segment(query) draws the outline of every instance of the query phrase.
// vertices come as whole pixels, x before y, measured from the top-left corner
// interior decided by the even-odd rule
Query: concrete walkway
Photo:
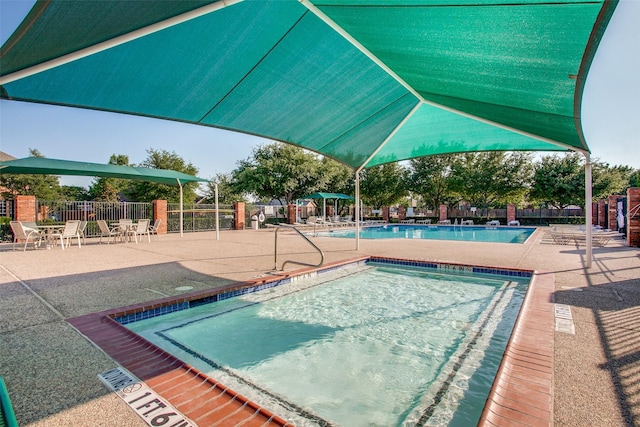
[[[268,230],[222,231],[218,242],[212,232],[154,237],[151,242],[103,245],[91,238],[84,247],[12,251],[12,244],[0,245],[0,373],[5,379],[19,423],[23,426],[142,426],[147,425],[97,379],[97,375],[117,366],[112,360],[68,324],[65,319],[108,309],[181,294],[180,287],[189,286],[194,290],[207,289],[260,276],[274,269],[274,232]],[[354,239],[312,238],[321,247],[328,262],[364,255],[371,255],[531,269],[553,273],[555,277],[555,302],[570,306],[576,333],[555,332],[554,409],[556,426],[640,426],[640,248],[626,248],[621,241],[611,242],[604,248],[594,248],[594,265],[588,273],[584,267],[584,248],[543,244],[541,229],[525,245],[406,240],[360,241],[360,250],[356,252]],[[291,233],[279,233],[279,267],[286,258],[316,263],[320,257],[305,241]],[[289,263],[287,270],[297,269]]]

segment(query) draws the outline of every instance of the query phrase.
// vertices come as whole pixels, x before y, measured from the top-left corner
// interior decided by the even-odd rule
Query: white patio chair
[[[107,243],[108,245],[113,237],[114,243],[117,237],[121,236],[120,226],[112,227],[110,228],[105,220],[96,220],[99,227],[101,235],[100,234],[100,239],[99,243],[101,244],[103,237],[107,237]]]
[[[52,233],[49,237],[53,240],[59,237],[61,245],[63,251],[66,246],[70,246],[71,242],[70,239],[77,238],[78,245],[79,249],[81,247],[80,236],[78,231],[80,226],[80,221],[76,220],[70,220],[66,222],[64,227],[61,232],[56,232]]]
[[[21,222],[17,221],[11,221],[10,226],[13,232],[14,240],[13,250],[15,250],[15,246],[18,241],[24,241],[25,243],[23,250],[25,252],[30,241],[33,245],[34,249],[35,249],[41,244],[44,234],[38,230],[31,228],[27,228],[23,226]]]
[[[80,221],[80,223],[78,229],[78,236],[82,238],[82,243],[85,244],[86,244],[85,236],[85,232],[87,225],[87,221]]]
[[[154,224],[149,226],[149,233],[152,234],[158,235],[158,230],[162,221],[162,219],[156,219],[154,222]]]
[[[133,235],[136,243],[138,243],[138,236],[147,235],[150,244],[150,236],[149,227],[150,219],[139,219],[135,225],[129,229],[128,234]]]

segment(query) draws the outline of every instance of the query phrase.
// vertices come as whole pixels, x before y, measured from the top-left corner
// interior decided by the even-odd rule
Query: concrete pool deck
[[[0,375],[5,379],[20,426],[143,426],[148,425],[98,379],[97,375],[118,366],[113,359],[75,330],[66,320],[88,314],[261,277],[274,268],[274,233],[270,230],[222,231],[217,242],[214,233],[155,236],[151,243],[98,245],[92,238],[84,248],[14,251],[11,244],[0,245]],[[312,240],[324,251],[327,263],[369,254],[370,255],[538,270],[552,273],[555,278],[554,301],[570,308],[575,333],[553,332],[553,424],[557,426],[640,425],[640,248],[626,248],[621,241],[612,241],[604,248],[594,248],[594,263],[588,274],[584,268],[584,248],[543,244],[541,230],[524,245],[405,240],[361,241],[358,252],[352,239],[316,238]],[[297,235],[280,232],[278,265],[287,259],[317,263],[319,255]],[[294,264],[286,270],[298,269]]]

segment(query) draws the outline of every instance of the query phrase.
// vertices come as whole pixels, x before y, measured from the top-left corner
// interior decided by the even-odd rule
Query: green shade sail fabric
[[[429,155],[469,151],[505,150],[550,151],[566,150],[589,151],[580,122],[582,92],[592,58],[618,0],[561,0],[550,2],[539,0],[341,0],[96,2],[38,1],[31,12],[0,51],[0,81],[2,98],[96,109],[167,119],[243,132],[297,145],[335,159],[355,169]]]
[[[356,199],[352,196],[340,193],[331,193],[321,192],[317,192],[303,197],[300,199],[336,199],[353,200]]]
[[[0,162],[0,174],[40,174],[82,176],[91,176],[117,178],[158,183],[177,186],[192,182],[207,182],[207,180],[173,170],[153,169],[149,168],[93,163],[33,157],[28,157],[9,161]]]

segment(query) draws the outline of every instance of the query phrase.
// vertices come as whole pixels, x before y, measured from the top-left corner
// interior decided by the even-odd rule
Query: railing
[[[214,204],[191,204],[183,206],[183,232],[189,232],[210,231],[215,230],[215,220],[216,210]],[[171,203],[167,205],[167,232],[180,232],[180,205]],[[218,209],[219,215],[219,225],[220,229],[233,229],[233,223],[234,213],[233,206],[229,205],[219,205]]]
[[[283,229],[287,228],[292,229],[318,251],[321,257],[320,264],[311,264],[298,261],[291,260],[287,260],[283,262],[282,267],[279,271],[283,271],[286,264],[289,263],[307,266],[315,267],[319,267],[323,265],[324,261],[324,254],[322,250],[310,240],[299,230],[295,226],[286,224],[278,224],[274,234],[274,270],[278,270],[277,264],[278,250],[277,240],[278,232]]]
[[[37,200],[36,204],[37,214],[37,220],[40,222],[63,223],[69,220],[80,220],[88,222],[85,232],[85,237],[94,237],[100,235],[100,231],[96,221],[101,220],[112,222],[122,219],[130,219],[136,221],[139,219],[151,219],[153,215],[152,203],[138,202],[107,202],[85,201],[51,201]]]

